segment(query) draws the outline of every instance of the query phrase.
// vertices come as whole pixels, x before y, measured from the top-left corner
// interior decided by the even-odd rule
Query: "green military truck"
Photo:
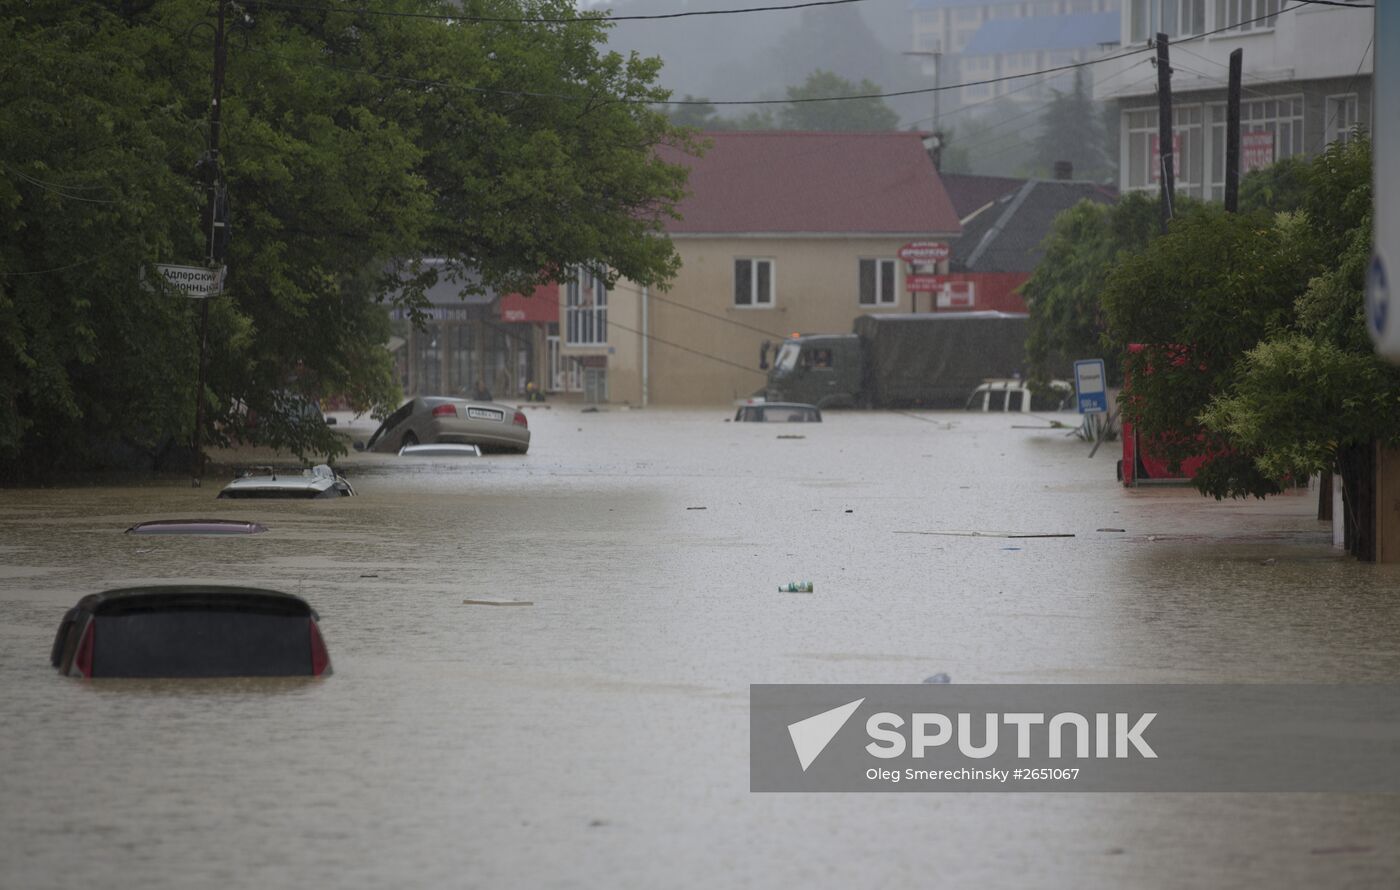
[[[770,367],[764,397],[769,401],[804,402],[823,408],[864,407],[889,408],[914,407],[937,408],[962,408],[971,392],[986,379],[1016,377],[1023,367],[1028,314],[988,311],[863,315],[855,320],[853,334],[803,334],[781,342]]]

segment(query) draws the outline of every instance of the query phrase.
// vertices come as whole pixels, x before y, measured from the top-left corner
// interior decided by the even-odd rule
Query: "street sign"
[[[945,242],[910,242],[900,248],[897,254],[900,259],[912,263],[933,263],[945,260],[950,256],[950,246]]]
[[[905,290],[912,292],[936,292],[942,288],[942,280],[940,276],[923,274],[910,274],[905,276]]]
[[[1078,413],[1107,413],[1108,407],[1104,362],[1100,359],[1077,360],[1074,364],[1075,383],[1078,396]]]
[[[166,283],[186,297],[195,298],[205,298],[220,295],[223,291],[223,285],[226,267],[221,266],[212,268],[196,266],[158,264],[154,267]]]

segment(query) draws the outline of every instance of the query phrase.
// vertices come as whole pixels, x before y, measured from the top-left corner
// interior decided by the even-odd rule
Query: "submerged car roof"
[[[457,457],[480,456],[482,451],[478,445],[450,443],[430,443],[426,444],[410,445],[401,447],[398,454],[404,457],[418,456],[423,457]]]
[[[255,534],[267,531],[267,527],[260,523],[253,521],[226,519],[162,519],[140,522],[126,529],[126,534],[177,534],[216,535]]]
[[[114,589],[84,596],[77,604],[76,609],[96,615],[111,616],[170,610],[205,609],[279,615],[316,617],[308,603],[299,596],[269,589],[218,585],[153,585]]]

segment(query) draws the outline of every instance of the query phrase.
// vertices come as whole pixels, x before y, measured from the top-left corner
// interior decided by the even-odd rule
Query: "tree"
[[[1263,209],[1273,212],[1292,212],[1300,209],[1305,198],[1311,166],[1307,160],[1299,157],[1282,158],[1268,167],[1250,172],[1241,179],[1239,198],[1241,210]]]
[[[344,445],[327,430],[286,423],[300,396],[345,395],[360,409],[396,398],[387,352],[386,302],[419,312],[432,277],[412,259],[437,255],[480,274],[478,287],[525,291],[579,263],[655,286],[673,277],[679,262],[662,226],[684,193],[685,169],[659,160],[653,148],[664,141],[695,146],[651,105],[668,97],[654,85],[660,61],[602,51],[607,23],[560,0],[474,0],[468,8],[487,22],[376,15],[361,9],[255,6],[231,14],[223,143],[231,222],[226,296],[210,304],[209,436],[237,429],[241,407],[252,407],[299,453],[336,454]],[[0,378],[0,463],[17,475],[108,462],[116,452],[156,454],[190,433],[195,395],[194,306],[137,279],[140,267],[203,258],[202,190],[192,174],[204,148],[211,54],[206,6],[166,0],[137,4],[9,0],[0,19]],[[399,0],[398,12],[461,14],[461,5],[430,0]],[[563,26],[513,21],[528,18],[577,19]]]
[[[858,131],[894,130],[898,124],[898,116],[879,99],[852,99],[828,102],[810,101],[819,98],[878,94],[881,88],[867,79],[855,84],[829,71],[818,69],[808,76],[801,86],[787,88],[787,98],[793,103],[783,106],[779,119],[781,128],[791,130]]]
[[[1173,221],[1167,235],[1153,239],[1142,252],[1125,257],[1113,270],[1104,288],[1103,303],[1110,336],[1121,349],[1134,342],[1141,350],[1124,355],[1124,368],[1131,385],[1121,404],[1123,416],[1171,467],[1199,453],[1209,457],[1194,480],[1202,491],[1219,497],[1269,494],[1279,491],[1280,478],[1260,471],[1248,455],[1217,430],[1203,425],[1200,418],[1210,401],[1228,388],[1245,353],[1292,318],[1294,302],[1321,266],[1317,245],[1307,237],[1306,222],[1300,217],[1226,213],[1219,205],[1207,205]]]
[[[1041,118],[1040,132],[1035,141],[1033,173],[1043,177],[1051,176],[1056,161],[1072,162],[1075,178],[1096,181],[1111,179],[1117,169],[1105,152],[1104,120],[1098,104],[1093,99],[1081,68],[1075,70],[1074,85],[1070,92],[1055,91]]]
[[[1295,302],[1289,323],[1270,332],[1244,355],[1228,388],[1216,395],[1203,413],[1202,423],[1249,457],[1258,473],[1269,478],[1306,478],[1317,473],[1340,473],[1347,512],[1345,519],[1347,550],[1364,559],[1375,559],[1375,529],[1370,509],[1376,444],[1394,447],[1400,440],[1400,369],[1376,358],[1366,329],[1364,301],[1365,276],[1371,253],[1371,144],[1365,138],[1331,146],[1321,157],[1303,165],[1292,165],[1289,173],[1305,184],[1298,201],[1305,225],[1300,237],[1314,240],[1328,259]],[[1234,494],[1228,480],[1215,480],[1215,491]]]
[[[885,47],[870,29],[860,11],[854,6],[804,10],[799,16],[797,25],[782,36],[771,50],[772,68],[776,71],[779,83],[791,83],[813,70],[813,62],[819,62],[821,69],[853,81],[885,81],[892,73],[887,66],[899,59]]]
[[[1113,206],[1085,200],[1057,216],[1045,241],[1045,256],[1021,290],[1031,313],[1027,341],[1027,361],[1031,380],[1041,385],[1062,374],[1067,361],[1077,358],[1103,356],[1110,383],[1121,384],[1121,352],[1105,339],[1106,325],[1099,299],[1113,266],[1127,255],[1143,250],[1158,228],[1158,202],[1139,193],[1129,193]]]
[[[705,98],[686,94],[681,101],[694,104],[671,105],[667,113],[672,123],[677,126],[691,127],[704,130],[721,128],[722,120],[717,117],[717,108]]]

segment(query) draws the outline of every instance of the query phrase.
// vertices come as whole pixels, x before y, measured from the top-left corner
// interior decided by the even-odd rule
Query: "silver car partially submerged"
[[[218,498],[232,499],[271,498],[300,499],[327,498],[355,495],[354,490],[346,479],[329,466],[323,464],[312,467],[289,470],[279,470],[270,466],[253,468],[242,472],[219,493]]]
[[[476,445],[483,451],[527,453],[530,442],[530,432],[525,414],[511,406],[497,403],[445,397],[419,396],[413,398],[387,417],[362,449],[382,453],[398,453],[403,447],[424,444],[447,444]]]

